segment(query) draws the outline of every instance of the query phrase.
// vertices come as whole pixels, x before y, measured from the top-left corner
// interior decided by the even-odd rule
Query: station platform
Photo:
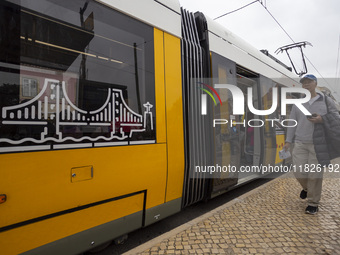
[[[151,254],[325,254],[329,255],[340,254],[340,172],[336,178],[326,174],[324,176],[322,195],[318,213],[315,215],[305,214],[306,201],[299,198],[301,188],[292,173],[288,173],[261,186],[195,219],[129,251],[123,254],[140,254],[144,255]],[[340,159],[336,159],[332,164],[340,164]]]

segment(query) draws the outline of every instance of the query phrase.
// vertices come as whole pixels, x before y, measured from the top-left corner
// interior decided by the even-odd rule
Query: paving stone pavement
[[[289,175],[293,178],[279,178],[256,190],[248,195],[238,199],[232,204],[184,230],[167,238],[150,248],[137,254],[147,255],[151,254],[333,254],[340,254],[340,178],[324,178],[323,185],[323,192],[318,214],[314,215],[305,214],[306,201],[299,198],[301,187],[290,172]]]

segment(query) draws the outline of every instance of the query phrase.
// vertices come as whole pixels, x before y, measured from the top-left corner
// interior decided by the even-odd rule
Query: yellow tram
[[[180,8],[178,1],[152,0],[127,1],[111,0],[86,1],[26,0],[0,2],[1,35],[0,40],[0,195],[0,254],[76,254],[90,249],[135,230],[163,219],[198,201],[210,198],[264,174],[218,173],[211,175],[194,171],[200,166],[282,165],[277,153],[284,143],[284,129],[279,124],[254,127],[251,139],[243,125],[226,125],[212,126],[212,118],[246,121],[251,115],[236,116],[232,114],[232,99],[228,92],[217,89],[221,102],[216,104],[208,98],[206,115],[202,115],[201,108],[203,90],[198,89],[200,84],[223,83],[233,84],[247,94],[247,88],[254,88],[254,106],[258,109],[268,109],[272,103],[272,88],[299,86],[293,74],[281,63],[256,50],[233,34],[200,13],[194,14]],[[276,111],[272,118],[281,118]]]

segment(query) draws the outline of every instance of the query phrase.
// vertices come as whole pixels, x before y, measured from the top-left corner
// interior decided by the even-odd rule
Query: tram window
[[[264,140],[265,138],[264,147],[264,157],[263,159],[265,164],[275,164],[276,150],[276,129],[272,125],[270,121],[265,121],[264,126]],[[261,97],[261,107],[263,110],[267,110],[271,108],[273,104],[273,88],[277,85],[270,79],[263,76],[260,77]],[[278,111],[274,111],[271,115],[265,115],[264,118],[266,120],[274,119],[278,117]]]
[[[287,93],[286,96],[287,99],[294,99],[301,98],[301,94],[299,93]],[[293,105],[291,104],[287,104],[286,107],[286,114],[285,118],[289,118],[290,113]]]
[[[254,137],[255,131],[254,127],[246,125],[246,131],[245,148],[245,152],[250,155],[253,155],[254,153]],[[247,124],[249,120],[254,119],[254,115],[250,112],[247,112],[246,115],[246,122]]]
[[[0,2],[0,71],[1,75],[0,88],[0,147],[24,145],[71,143],[85,143],[126,142],[140,140],[155,140],[155,110],[154,51],[153,28],[94,1],[85,2],[80,0],[68,1],[46,0],[22,0],[18,6],[14,0]]]
[[[239,164],[240,154],[240,150],[241,150],[239,141],[240,131],[240,125],[235,124],[231,125],[228,122],[228,125],[219,125],[214,128],[215,140],[215,159],[218,164],[226,165],[229,164],[237,166]],[[214,79],[213,84],[236,84],[236,67],[235,63],[217,54],[212,52],[212,74]],[[219,103],[215,106],[211,106],[214,110],[214,119],[226,119],[231,122],[233,121],[240,122],[242,118],[238,115],[233,115],[233,97],[230,91],[225,89],[217,89],[217,92],[221,98],[222,104]]]
[[[26,78],[22,78],[22,96],[25,97],[31,97],[31,98],[37,95],[37,89],[38,83],[37,79]]]

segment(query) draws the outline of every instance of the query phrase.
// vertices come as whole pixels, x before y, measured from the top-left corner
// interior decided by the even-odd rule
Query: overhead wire
[[[252,2],[239,8],[224,14],[217,17],[212,20],[215,20],[225,16],[238,11],[251,5],[259,1],[257,0],[256,0]]]
[[[294,40],[274,16],[268,9],[266,6],[266,0],[256,0],[254,1],[249,3],[239,8],[232,11],[226,13],[215,18],[213,19],[215,20],[221,18],[225,16],[243,9],[257,2],[259,2],[265,9],[268,13],[278,25],[290,39],[293,43],[297,43]],[[328,82],[322,75],[319,71],[307,56],[303,53],[303,55],[307,60],[310,64],[316,71],[319,75],[326,83],[329,87],[332,87]],[[338,53],[337,68],[337,73],[338,71],[338,65],[339,55]],[[339,47],[338,52],[340,48],[340,35],[339,37]]]
[[[260,1],[260,3],[265,9],[268,13],[280,27],[291,40],[294,44],[295,42],[293,39],[288,33],[282,26],[278,21],[268,9],[267,7],[263,5],[261,1],[258,0],[259,3]]]
[[[264,8],[268,13],[280,27],[290,39],[293,43],[297,43],[294,40],[282,26],[278,21],[268,9],[268,8],[259,0],[258,1]],[[303,52],[303,55],[307,60],[320,76],[327,84],[330,87],[332,87],[328,82],[322,75],[319,71],[309,59]]]

